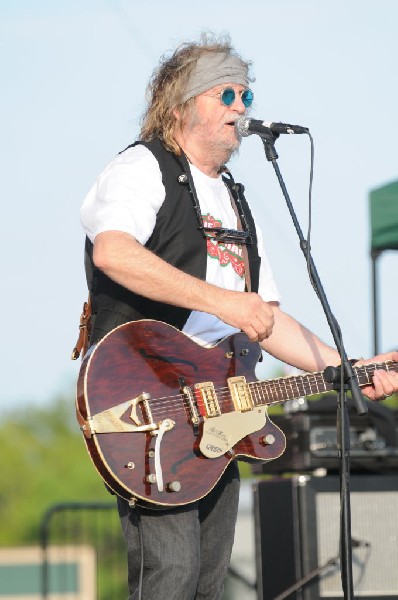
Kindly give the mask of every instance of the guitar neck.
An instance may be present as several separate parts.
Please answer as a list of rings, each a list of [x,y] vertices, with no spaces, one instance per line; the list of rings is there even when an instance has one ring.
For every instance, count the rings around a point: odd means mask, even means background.
[[[326,381],[323,372],[310,373],[297,376],[289,376],[270,380],[258,381],[249,384],[255,406],[269,405],[282,402],[291,399],[326,393],[334,390],[334,385]],[[360,387],[368,385],[372,383],[373,374],[376,369],[381,369],[389,371],[398,371],[398,363],[393,361],[385,361],[387,362],[375,363],[354,367],[352,367]]]

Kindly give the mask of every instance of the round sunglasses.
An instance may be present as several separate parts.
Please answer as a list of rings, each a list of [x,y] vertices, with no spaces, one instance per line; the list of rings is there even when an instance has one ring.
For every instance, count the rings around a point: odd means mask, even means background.
[[[253,101],[254,97],[253,91],[250,89],[246,89],[240,92],[236,92],[233,88],[228,87],[216,94],[206,94],[212,97],[219,97],[222,103],[223,104],[228,107],[232,105],[236,98],[236,94],[238,93],[240,97],[242,102],[246,108],[250,107]]]

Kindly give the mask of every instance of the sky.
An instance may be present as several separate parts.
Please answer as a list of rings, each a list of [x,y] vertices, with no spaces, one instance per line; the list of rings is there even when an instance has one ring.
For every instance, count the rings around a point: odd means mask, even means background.
[[[397,106],[398,8],[397,0],[280,0],[212,1],[190,2],[153,0],[145,3],[132,0],[13,0],[0,0],[0,113],[1,215],[2,328],[0,410],[51,402],[56,396],[73,394],[80,363],[69,360],[77,337],[79,314],[87,294],[83,265],[83,236],[78,213],[86,193],[108,161],[137,137],[147,82],[161,55],[185,41],[199,38],[201,32],[229,33],[237,51],[253,63],[255,103],[251,116],[269,121],[281,121],[308,126],[315,141],[315,157],[312,217],[312,255],[332,311],[340,325],[349,356],[373,356],[369,192],[398,178],[396,143],[398,136]],[[310,284],[296,234],[271,163],[266,160],[260,138],[252,136],[243,140],[238,156],[229,164],[236,180],[244,182],[247,197],[262,228],[266,247],[283,299],[283,308],[329,343],[333,342],[322,308]],[[278,163],[303,231],[307,232],[310,147],[308,136],[281,136],[277,141]],[[398,253],[390,251],[379,260],[380,350],[388,351],[398,346],[398,328],[394,310],[398,289]],[[279,364],[273,359],[264,360],[259,376],[272,377]]]

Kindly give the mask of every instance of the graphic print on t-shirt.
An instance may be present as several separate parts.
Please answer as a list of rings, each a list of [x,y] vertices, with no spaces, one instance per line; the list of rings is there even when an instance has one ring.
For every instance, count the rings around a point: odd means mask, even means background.
[[[220,265],[224,267],[231,265],[234,271],[243,279],[245,275],[245,267],[242,255],[242,247],[236,244],[230,243],[223,243],[212,238],[209,233],[206,233],[207,240],[207,252],[210,257],[218,260]],[[202,216],[204,226],[210,228],[215,228],[222,227],[222,220],[216,219],[208,213],[208,214]]]

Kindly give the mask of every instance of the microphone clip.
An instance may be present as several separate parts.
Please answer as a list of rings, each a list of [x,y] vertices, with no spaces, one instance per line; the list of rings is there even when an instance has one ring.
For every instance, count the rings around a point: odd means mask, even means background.
[[[279,137],[280,133],[273,133],[269,128],[269,133],[261,133],[260,137],[263,143],[266,159],[270,162],[275,162],[279,157],[277,152],[275,148],[275,142]]]

